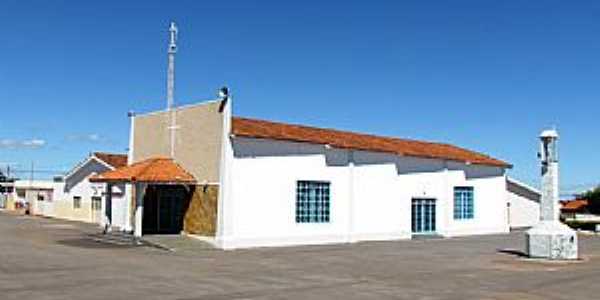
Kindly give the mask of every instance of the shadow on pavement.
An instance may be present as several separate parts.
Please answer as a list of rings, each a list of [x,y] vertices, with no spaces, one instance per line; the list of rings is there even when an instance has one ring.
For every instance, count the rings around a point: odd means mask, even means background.
[[[498,254],[499,253],[506,254],[518,257],[528,257],[528,255],[524,252],[520,250],[514,249],[497,249]]]
[[[85,248],[108,248],[112,249],[119,248],[132,248],[137,247],[148,246],[143,243],[138,243],[130,236],[123,234],[114,234],[92,233],[88,233],[81,237],[69,239],[60,240],[56,243],[63,245],[74,247]]]

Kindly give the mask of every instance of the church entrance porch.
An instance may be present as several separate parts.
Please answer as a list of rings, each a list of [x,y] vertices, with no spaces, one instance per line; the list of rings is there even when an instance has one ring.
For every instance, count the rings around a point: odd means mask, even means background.
[[[187,209],[191,193],[196,185],[196,179],[187,171],[171,158],[156,157],[151,158],[93,176],[89,180],[93,182],[106,182],[107,190],[111,189],[112,184],[121,183],[130,184],[133,191],[130,205],[129,218],[133,226],[134,237],[139,238],[146,232],[159,233],[177,233],[182,232],[184,216]],[[102,210],[105,214],[103,225],[106,231],[110,228],[111,222],[110,218],[111,200],[108,196]]]

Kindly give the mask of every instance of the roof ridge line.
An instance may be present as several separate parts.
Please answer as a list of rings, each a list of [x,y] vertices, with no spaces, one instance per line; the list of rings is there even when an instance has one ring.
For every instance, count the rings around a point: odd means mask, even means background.
[[[310,129],[319,130],[324,130],[333,131],[341,133],[352,134],[363,136],[367,136],[372,137],[381,138],[399,141],[415,142],[419,143],[440,145],[444,145],[456,147],[456,146],[447,143],[434,141],[428,141],[410,138],[403,138],[394,136],[375,134],[377,133],[366,133],[349,130],[338,129],[329,127],[319,127],[312,125],[307,125],[292,123],[288,123],[281,121],[276,121],[254,118],[234,116],[231,118],[252,121],[256,121],[289,126],[293,126]]]

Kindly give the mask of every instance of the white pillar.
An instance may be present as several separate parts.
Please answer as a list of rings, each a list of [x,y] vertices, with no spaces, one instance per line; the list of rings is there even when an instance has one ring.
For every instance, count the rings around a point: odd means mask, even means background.
[[[558,177],[559,179],[558,170],[558,162],[548,162],[543,172],[542,181],[542,195],[540,203],[541,221],[555,221],[559,220],[560,208],[559,210]]]
[[[448,236],[449,232],[450,224],[452,221],[454,213],[454,188],[450,181],[450,174],[449,170],[448,161],[444,160],[443,179],[443,184],[444,192],[439,199],[436,199],[436,209],[443,213],[438,214],[436,210],[436,220],[434,220],[436,228],[436,232],[444,236]],[[438,220],[439,218],[443,218],[439,221]]]
[[[134,141],[135,131],[135,114],[132,110],[128,114],[128,115],[130,119],[130,124],[129,141],[129,145],[127,159],[127,165],[129,165],[133,164],[134,160],[134,145],[135,145]]]
[[[348,204],[348,242],[352,243],[358,241],[354,237],[354,227],[355,217],[354,213],[355,205],[354,206],[355,198],[355,178],[354,170],[355,166],[354,157],[354,151],[349,149],[348,154],[348,171],[349,175],[348,182],[349,187]]]
[[[231,249],[235,248],[232,240],[234,236],[234,207],[233,202],[234,198],[232,184],[233,184],[232,175],[234,153],[233,150],[233,137],[230,135],[231,131],[231,113],[232,99],[230,97],[222,100],[223,125],[220,162],[219,181],[217,219],[216,238],[218,246],[222,249]]]
[[[143,220],[143,201],[145,190],[147,185],[143,183],[135,183],[135,201],[136,205],[135,210],[135,218],[134,233],[134,237],[139,238],[142,236]]]
[[[132,220],[132,206],[134,200],[135,202],[132,192],[132,184],[127,183],[123,185],[124,197],[124,218],[123,222],[124,226],[124,231],[127,232],[131,232],[133,227]]]
[[[109,232],[111,231],[112,219],[112,183],[106,183],[105,188],[105,193],[103,210],[102,225],[105,233]]]
[[[527,237],[526,244],[527,253],[531,257],[547,259],[578,259],[578,242],[577,233],[572,229],[559,221],[559,213],[558,160],[558,151],[557,147],[558,133],[554,130],[544,130],[540,136],[541,141],[540,146],[541,150],[539,154],[542,166],[542,194],[540,204],[540,222],[532,228],[526,232]]]

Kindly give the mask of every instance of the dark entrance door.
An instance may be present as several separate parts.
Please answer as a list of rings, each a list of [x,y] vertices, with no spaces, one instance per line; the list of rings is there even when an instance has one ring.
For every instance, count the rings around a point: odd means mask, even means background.
[[[150,185],[147,189],[144,199],[143,224],[143,234],[179,234],[183,229],[183,219],[189,203],[189,194],[185,187],[181,186],[167,185]]]

